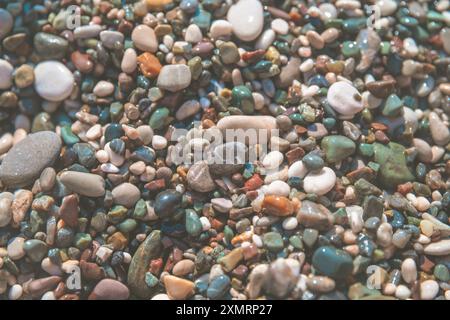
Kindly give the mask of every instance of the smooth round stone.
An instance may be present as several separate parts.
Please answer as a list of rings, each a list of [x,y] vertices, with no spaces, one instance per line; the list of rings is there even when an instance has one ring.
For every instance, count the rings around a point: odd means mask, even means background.
[[[188,259],[184,259],[176,263],[172,270],[173,275],[178,276],[185,276],[193,272],[195,268],[195,264],[194,261]]]
[[[449,53],[450,55],[450,28],[443,28],[440,33],[440,36],[442,40],[444,49],[448,55]],[[0,37],[1,39],[1,35]]]
[[[0,40],[1,40],[12,30],[14,21],[12,15],[6,10],[2,8],[0,8]]]
[[[431,300],[435,298],[439,292],[439,284],[434,280],[424,280],[420,285],[420,296],[422,300]]]
[[[189,86],[191,82],[191,73],[190,69],[187,65],[181,64],[175,65],[167,65],[163,66],[158,76],[157,85],[159,88],[173,92],[179,91]]]
[[[436,278],[441,281],[448,282],[450,279],[450,273],[448,268],[443,264],[439,264],[435,266],[434,271],[433,273]]]
[[[58,135],[53,132],[47,131],[42,131],[30,135],[13,146],[6,155],[0,168],[0,179],[2,183],[9,187],[21,187],[33,183],[35,178],[37,178],[45,168],[51,166],[59,155],[61,144],[61,140]]]
[[[7,226],[10,222],[12,218],[12,209],[11,211],[12,200],[8,198],[4,198],[0,199],[0,227],[2,227]]]
[[[252,41],[256,39],[259,35],[263,29],[264,17],[263,7],[260,1],[254,0],[241,0],[229,8],[227,15],[227,19],[233,27],[233,31],[236,36],[241,40],[246,41]]]
[[[73,75],[65,65],[57,61],[46,61],[38,64],[34,69],[35,79],[34,85],[37,93],[45,100],[57,102],[66,99],[71,94],[74,83],[74,79]]]
[[[156,135],[154,135],[152,139],[152,147],[156,150],[162,150],[166,148],[167,144],[167,139],[162,136]]]
[[[18,260],[25,256],[25,252],[23,248],[23,243],[24,245],[25,239],[22,237],[14,237],[9,243],[7,247],[8,256],[13,260]]]
[[[121,64],[121,68],[123,72],[130,74],[132,73],[136,70],[137,64],[137,56],[136,52],[133,48],[129,48],[127,49],[126,49],[122,58]]]
[[[347,119],[351,119],[358,112],[362,111],[363,107],[362,99],[357,89],[347,82],[343,81],[339,81],[332,84],[328,90],[327,99],[331,107]]]
[[[351,274],[353,266],[353,262],[351,256],[346,252],[342,250],[329,246],[324,246],[318,248],[314,253],[312,259],[312,264],[316,270],[325,275],[330,277],[334,279],[341,279],[346,277]]]
[[[271,151],[265,156],[262,162],[263,166],[267,169],[276,169],[280,166],[283,161],[283,155],[281,152],[277,151]]]
[[[155,199],[154,205],[154,209],[157,216],[162,217],[166,217],[170,215],[176,211],[179,207],[181,203],[181,195],[178,191],[169,189],[158,193]]]
[[[255,44],[255,48],[258,49],[263,50],[267,50],[267,49],[274,41],[276,37],[276,35],[275,31],[271,29],[266,29],[258,39]]]
[[[141,24],[134,28],[131,37],[134,44],[137,49],[144,51],[148,51],[153,53],[157,51],[158,47],[158,41],[155,33],[153,29],[146,25]]]
[[[302,161],[306,168],[310,171],[319,170],[323,168],[324,166],[324,161],[320,156],[313,154],[307,154],[307,155],[303,157]]]
[[[201,107],[199,102],[196,100],[189,100],[185,102],[184,102],[177,111],[175,115],[176,119],[180,121],[184,120],[194,115],[199,111]]]
[[[93,90],[93,93],[98,97],[105,97],[111,95],[114,91],[114,85],[110,82],[102,80],[96,84],[96,85]]]
[[[123,43],[124,39],[124,34],[118,31],[105,30],[100,32],[100,39],[102,43],[105,47],[109,49],[113,49],[114,45],[116,42]]]
[[[280,18],[278,18],[273,20],[272,19],[271,26],[272,30],[273,30],[277,33],[282,35],[286,35],[288,33],[289,29],[289,24],[284,20]]]
[[[300,160],[295,162],[289,167],[288,172],[288,177],[290,178],[295,177],[304,178],[308,171],[302,160]]]
[[[104,279],[97,283],[92,292],[87,299],[92,300],[127,300],[129,297],[129,290],[127,286],[120,282],[116,280],[112,279]]]
[[[17,300],[21,297],[23,293],[23,289],[21,285],[17,284],[14,284],[10,289],[8,294],[8,298],[11,300]]]
[[[5,89],[9,89],[12,85],[13,83],[12,79],[13,79],[12,75],[14,70],[13,66],[7,61],[2,59],[0,59],[0,89],[5,90]]]
[[[42,32],[38,32],[34,37],[33,44],[34,42],[34,47],[37,53],[45,59],[49,60],[50,59],[62,59],[66,54],[69,44],[67,40],[61,37],[48,33]]]
[[[44,258],[47,253],[48,249],[46,243],[40,240],[34,239],[24,241],[23,248],[27,256],[34,262],[39,262]]]
[[[296,217],[289,217],[285,219],[284,219],[282,223],[282,225],[283,229],[288,230],[294,230],[298,225],[298,221]]]
[[[290,187],[287,183],[283,181],[278,180],[272,182],[267,186],[263,186],[263,191],[265,195],[273,195],[278,196],[289,197],[288,196],[290,192]]]
[[[327,21],[331,19],[335,19],[336,18],[338,13],[336,8],[333,4],[329,3],[323,3],[319,5],[320,16],[323,21]]]
[[[173,300],[184,300],[190,297],[194,292],[195,284],[191,281],[181,278],[170,275],[166,275],[163,279],[164,285],[166,289],[168,296]]]
[[[414,138],[412,142],[418,153],[418,154],[417,158],[421,161],[427,163],[428,163],[432,160],[433,156],[432,150],[430,145],[425,141],[421,139],[417,138]]]
[[[319,195],[323,195],[329,192],[334,186],[336,182],[336,175],[334,171],[328,167],[324,167],[324,168],[317,172],[312,172],[308,173],[304,179],[303,188],[308,193],[313,193]]]
[[[112,194],[114,202],[114,203],[125,206],[125,207],[129,208],[133,207],[135,203],[139,200],[140,196],[140,190],[134,185],[130,183],[126,182],[119,185],[112,190]]]
[[[409,284],[413,283],[417,278],[417,267],[415,261],[411,258],[407,258],[402,262],[401,269],[401,273],[404,281]]]
[[[213,39],[217,39],[223,37],[228,37],[232,34],[233,30],[233,25],[232,27],[231,23],[226,20],[216,20],[211,24],[210,31],[210,37]]]
[[[29,86],[34,83],[34,69],[30,65],[24,64],[15,70],[14,75],[14,81],[17,87],[22,88],[28,87]]]
[[[450,253],[450,240],[448,239],[444,239],[446,240],[441,240],[437,242],[432,243],[428,245],[424,248],[424,253],[428,255],[435,256],[442,256],[449,255]]]
[[[395,290],[395,296],[399,299],[405,300],[409,298],[411,294],[411,292],[408,287],[407,287],[404,285],[399,285]]]
[[[81,195],[89,197],[102,197],[105,193],[105,181],[100,175],[82,172],[72,171],[64,171],[60,176],[60,181],[69,189]]]
[[[429,125],[431,133],[433,140],[436,144],[440,146],[444,146],[450,142],[450,129],[449,129],[435,112],[430,112],[428,119],[429,119]]]
[[[197,25],[194,24],[190,24],[185,31],[184,40],[191,43],[197,43],[201,41],[203,37],[202,33],[200,29]]]
[[[390,16],[394,14],[397,9],[397,2],[393,0],[380,0],[376,1],[376,4],[380,9],[381,16]]]
[[[75,28],[73,34],[74,32],[74,38],[76,39],[80,39],[93,38],[97,37],[102,30],[102,26],[97,24],[93,24],[91,25],[86,25]]]

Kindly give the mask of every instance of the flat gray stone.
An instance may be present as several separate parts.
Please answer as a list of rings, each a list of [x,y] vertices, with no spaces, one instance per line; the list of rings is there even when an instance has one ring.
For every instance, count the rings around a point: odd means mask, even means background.
[[[61,146],[61,139],[56,133],[49,131],[42,131],[30,135],[12,147],[4,158],[0,167],[0,179],[4,185],[11,188],[15,188],[33,184],[35,179],[39,177],[42,171],[47,167],[52,166],[54,162],[57,158],[60,152]]]

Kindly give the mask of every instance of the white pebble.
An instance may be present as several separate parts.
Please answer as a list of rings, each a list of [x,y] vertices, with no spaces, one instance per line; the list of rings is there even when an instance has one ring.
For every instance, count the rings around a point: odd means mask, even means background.
[[[304,180],[304,186],[303,184],[304,190],[308,193],[314,193],[318,195],[323,195],[329,192],[334,186],[336,182],[336,175],[334,171],[328,167],[324,167],[321,171],[315,172],[311,172],[307,174]]]

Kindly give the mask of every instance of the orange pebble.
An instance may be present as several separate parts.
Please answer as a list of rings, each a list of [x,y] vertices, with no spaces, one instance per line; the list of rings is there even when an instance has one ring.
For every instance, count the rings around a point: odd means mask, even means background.
[[[294,211],[294,207],[290,200],[288,198],[281,196],[267,195],[264,199],[263,204],[263,208],[270,214],[277,216],[287,216],[292,215]]]
[[[162,66],[158,58],[152,54],[148,52],[146,52],[138,56],[137,60],[141,71],[146,77],[151,78],[156,77],[159,73],[162,67]]]

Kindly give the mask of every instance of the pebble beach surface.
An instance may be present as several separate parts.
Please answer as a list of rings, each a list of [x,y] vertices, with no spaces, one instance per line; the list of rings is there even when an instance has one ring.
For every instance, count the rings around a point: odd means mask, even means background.
[[[366,2],[351,0],[325,1],[218,0],[0,1],[0,299],[20,300],[231,299],[237,300],[260,299],[337,300],[379,299],[450,300],[450,4],[449,0],[421,1],[374,0]],[[268,139],[266,155],[259,144],[228,142],[211,149],[214,155],[231,149],[261,155],[259,160],[228,164],[200,161],[176,163],[172,156],[179,142],[187,146],[189,158],[198,150],[208,150],[213,142],[196,134],[229,129],[278,130],[278,134],[264,134]],[[373,21],[367,5],[378,5],[382,17]],[[185,129],[185,134],[171,139],[176,129]]]

